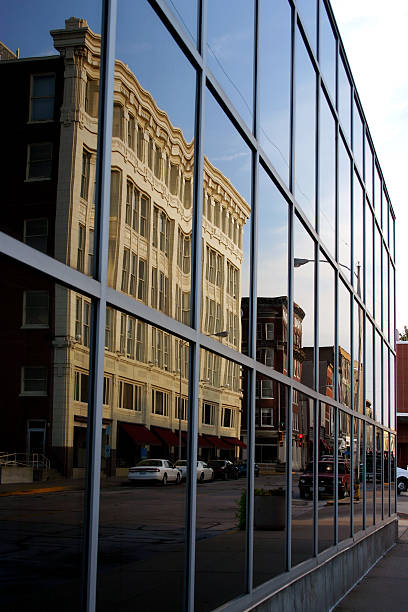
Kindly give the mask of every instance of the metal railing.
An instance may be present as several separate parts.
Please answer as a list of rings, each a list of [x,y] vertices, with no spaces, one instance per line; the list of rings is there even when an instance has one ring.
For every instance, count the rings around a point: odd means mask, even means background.
[[[50,470],[50,460],[42,454],[38,453],[4,453],[0,452],[0,466],[9,466],[32,467],[35,469],[42,469],[46,471]]]

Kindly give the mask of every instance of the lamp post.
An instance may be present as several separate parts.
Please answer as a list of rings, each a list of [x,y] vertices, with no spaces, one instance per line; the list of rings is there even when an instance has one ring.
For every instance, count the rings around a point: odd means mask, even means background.
[[[178,459],[181,460],[182,436],[182,353],[184,346],[188,345],[190,342],[179,339],[179,396],[178,433]],[[224,330],[210,334],[205,334],[210,337],[213,336],[215,337],[226,338],[229,334],[228,330]]]

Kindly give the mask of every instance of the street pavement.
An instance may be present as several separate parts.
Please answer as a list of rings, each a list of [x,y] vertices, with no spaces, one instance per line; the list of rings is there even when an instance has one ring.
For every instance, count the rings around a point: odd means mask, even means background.
[[[335,608],[335,612],[406,612],[408,608],[408,493],[402,493],[398,498],[397,507],[399,518],[399,536],[397,544],[385,555],[376,564],[357,585],[354,589],[349,592]]]

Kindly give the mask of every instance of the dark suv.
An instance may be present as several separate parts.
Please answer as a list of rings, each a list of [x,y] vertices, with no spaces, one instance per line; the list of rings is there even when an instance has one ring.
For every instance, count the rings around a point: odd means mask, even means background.
[[[238,471],[238,476],[241,477],[246,477],[247,475],[247,462],[248,461],[244,460],[236,464]],[[255,477],[258,477],[260,472],[258,464],[254,463],[254,471]]]
[[[318,495],[328,495],[333,496],[334,490],[334,462],[326,459],[318,462]],[[350,492],[350,470],[348,462],[339,459],[338,464],[338,495],[340,499],[344,498]],[[309,462],[302,476],[300,476],[298,485],[301,498],[311,498],[313,494],[313,462]]]
[[[209,467],[213,468],[214,475],[214,479],[221,479],[225,480],[232,479],[238,479],[238,467],[231,462],[232,461],[219,459],[220,460],[210,460],[207,462]]]

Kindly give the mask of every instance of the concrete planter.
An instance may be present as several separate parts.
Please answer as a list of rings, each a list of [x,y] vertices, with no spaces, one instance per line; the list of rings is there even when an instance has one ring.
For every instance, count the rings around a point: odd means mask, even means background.
[[[254,523],[255,529],[262,530],[283,530],[285,527],[286,510],[285,495],[263,495],[259,496],[255,495],[254,500]]]
[[[29,467],[15,466],[11,465],[9,466],[2,466],[0,469],[0,480],[1,484],[33,483],[33,468]]]

